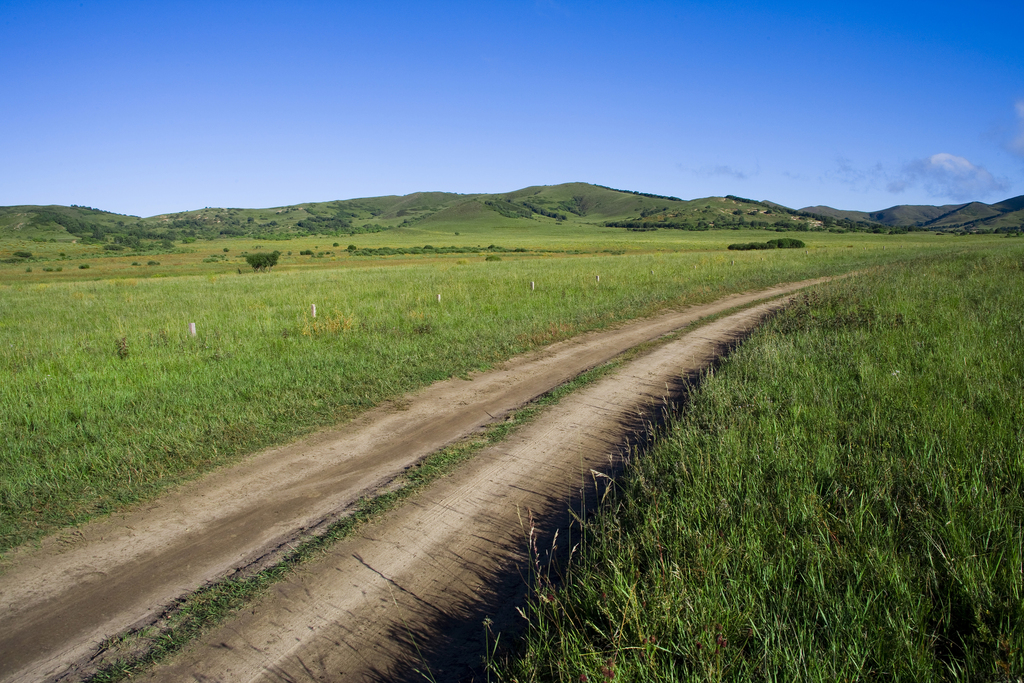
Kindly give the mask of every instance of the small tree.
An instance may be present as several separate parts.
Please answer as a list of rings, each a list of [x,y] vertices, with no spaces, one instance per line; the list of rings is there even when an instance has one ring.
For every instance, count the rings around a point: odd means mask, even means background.
[[[263,272],[268,271],[277,264],[281,252],[275,250],[274,252],[264,253],[249,254],[245,256],[247,263],[252,267],[255,272]]]

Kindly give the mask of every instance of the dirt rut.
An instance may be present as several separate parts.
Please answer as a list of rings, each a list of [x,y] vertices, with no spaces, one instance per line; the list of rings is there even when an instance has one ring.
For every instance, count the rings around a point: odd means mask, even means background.
[[[102,640],[153,618],[175,599],[209,581],[271,556],[310,528],[342,515],[363,495],[382,486],[419,459],[473,432],[581,373],[634,346],[683,327],[700,318],[800,289],[817,279],[734,296],[574,338],[509,361],[503,367],[462,380],[439,382],[409,397],[400,410],[389,405],[370,411],[346,426],[279,449],[273,449],[177,489],[144,506],[49,538],[38,548],[12,553],[0,581],[0,681],[55,679],[96,649]],[[235,660],[194,680],[274,679],[274,667],[307,666],[303,648],[311,644],[333,681],[344,670],[363,680],[371,668],[393,669],[408,653],[402,633],[434,633],[436,623],[460,615],[459,603],[472,612],[494,577],[517,562],[517,538],[508,532],[508,511],[516,506],[545,512],[545,500],[565,501],[590,464],[608,463],[608,454],[619,445],[630,416],[644,404],[664,398],[667,382],[689,363],[706,364],[717,344],[754,324],[767,308],[762,306],[701,328],[686,344],[705,343],[703,352],[677,341],[643,358],[667,354],[662,367],[609,403],[615,383],[607,379],[569,402],[587,401],[575,416],[553,425],[546,418],[459,472],[458,482],[475,477],[467,490],[453,490],[456,480],[447,481],[364,535],[368,560],[351,559],[327,573],[339,582],[315,591],[300,582],[324,580],[308,573],[274,591],[294,604],[295,619],[281,620],[291,609],[261,608],[255,616],[271,618],[253,632],[243,619],[226,627],[238,630],[245,666]],[[417,624],[382,640],[389,615],[401,600],[412,600],[399,614]],[[325,652],[324,636],[355,658],[341,664]],[[405,590],[405,573],[427,576],[427,585]],[[194,666],[215,666],[208,644]],[[382,652],[370,665],[356,665],[370,650]],[[351,542],[344,542],[334,556],[351,557]],[[388,541],[365,540],[392,528]],[[160,676],[192,676],[179,668]],[[479,540],[479,546],[459,545],[468,538]],[[615,373],[621,383],[633,369]],[[604,415],[598,423],[582,419]],[[353,625],[363,633],[345,633]]]
[[[528,556],[531,522],[536,521],[540,537],[537,547],[543,569],[556,527],[563,547],[576,542],[566,508],[576,506],[595,485],[593,470],[608,474],[628,451],[624,440],[645,422],[656,418],[682,377],[708,367],[727,344],[752,328],[776,303],[769,303],[720,319],[633,361],[606,378],[566,398],[507,440],[478,453],[471,463],[362,532],[337,544],[326,558],[275,587],[268,596],[169,664],[149,674],[150,681],[410,681],[427,679],[441,681],[485,680],[479,669],[486,642],[484,619],[493,619],[492,630],[511,627],[509,605],[521,602],[526,585],[523,578],[533,567]]]

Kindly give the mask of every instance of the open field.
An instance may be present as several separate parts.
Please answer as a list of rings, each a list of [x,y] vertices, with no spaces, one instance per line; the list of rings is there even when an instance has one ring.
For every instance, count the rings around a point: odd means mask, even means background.
[[[619,487],[589,524],[562,581],[539,579],[523,651],[494,665],[502,681],[673,680],[1019,680],[1024,670],[1024,408],[1024,251],[1018,248],[930,258],[823,285],[762,328],[693,393],[683,415],[652,450],[635,459]]]
[[[318,572],[320,554],[385,509],[474,452],[485,458],[486,442],[499,442],[532,413],[537,415],[534,435],[522,445],[548,466],[579,467],[576,451],[600,468],[608,463],[603,448],[582,447],[578,433],[587,433],[590,446],[633,437],[637,412],[657,415],[663,397],[678,390],[679,362],[686,362],[694,373],[711,361],[718,347],[783,303],[776,299],[814,283],[806,281],[722,298],[706,305],[688,306],[575,337],[514,358],[489,371],[443,381],[403,398],[400,411],[387,405],[365,412],[352,422],[278,448],[269,449],[133,509],[84,524],[12,554],[0,581],[4,618],[0,622],[0,650],[11,654],[0,660],[0,680],[47,679],[69,666],[87,672],[111,663],[110,675],[135,671],[177,649],[232,610],[257,601],[261,592],[306,565]],[[484,524],[468,535],[490,563],[503,564],[509,554],[491,546],[497,537],[517,537],[515,501],[524,485],[532,492],[531,508],[566,509],[558,492],[577,479],[539,477],[535,467],[516,467],[520,486],[505,478],[487,485],[470,484],[474,506],[487,489],[496,514],[473,515]],[[459,582],[472,568],[454,566],[439,572],[433,551],[410,557],[417,580],[438,587]],[[566,395],[602,375],[607,381],[574,399],[577,409],[554,423],[534,404],[517,409],[538,396],[550,405],[554,394]],[[360,631],[384,626],[348,615],[339,620]],[[419,519],[436,515],[412,500],[406,511]],[[749,308],[707,325],[698,324],[702,319],[754,304]],[[441,527],[466,537],[457,515]],[[454,600],[454,589],[432,601],[442,610]],[[133,631],[130,626],[156,619],[158,627]],[[516,570],[512,579],[521,586],[523,573]],[[674,346],[665,336],[687,338]],[[330,571],[348,587],[351,579]],[[98,647],[102,653],[98,661],[90,656]]]
[[[671,230],[633,232],[618,228],[567,223],[540,226],[525,222],[507,222],[497,225],[431,223],[377,233],[339,237],[318,235],[273,241],[244,238],[225,238],[133,252],[106,251],[101,244],[40,243],[12,238],[0,239],[0,259],[19,251],[33,254],[31,258],[16,264],[0,263],[0,283],[17,284],[124,278],[136,279],[188,275],[235,275],[251,271],[244,259],[244,254],[280,250],[279,271],[379,266],[383,263],[407,262],[422,263],[432,255],[377,257],[351,256],[347,248],[350,244],[360,248],[464,247],[485,249],[483,253],[452,254],[433,256],[439,263],[480,262],[490,253],[485,250],[491,244],[506,249],[526,249],[526,253],[494,253],[504,260],[616,254],[648,254],[724,250],[730,243],[768,240],[791,234],[762,230],[713,230],[698,232]],[[798,233],[810,250],[889,249],[949,248],[1006,238],[987,236],[954,236],[937,233],[912,233],[905,235],[880,235],[868,233],[819,233]],[[300,254],[311,250],[313,256]]]
[[[502,254],[500,263],[458,256],[350,257],[312,259],[265,274],[239,276],[234,266],[201,263],[204,252],[164,258],[165,275],[210,271],[205,276],[122,278],[127,257],[109,257],[87,271],[71,268],[59,273],[2,273],[0,289],[0,366],[9,379],[0,389],[0,420],[4,437],[0,474],[0,549],[153,494],[171,484],[249,452],[346,419],[367,408],[434,381],[485,367],[528,349],[673,305],[706,301],[728,293],[863,268],[928,253],[1016,242],[985,236],[818,234],[806,237],[809,249],[735,253],[722,250],[735,236],[735,231],[626,233],[605,228],[588,243],[591,251],[619,250],[622,234],[643,239],[648,247],[633,254],[518,256]],[[565,234],[509,234],[503,247],[529,249],[582,247],[584,234],[577,225]],[[403,245],[394,232],[362,236],[366,246]],[[103,279],[60,282],[87,272],[105,275]],[[425,236],[415,233],[404,244],[423,244]],[[481,236],[466,236],[467,243],[491,244]],[[187,335],[189,322],[197,323],[197,337]],[[310,318],[309,305],[318,305],[318,318]],[[744,240],[755,238],[757,231],[743,231]]]

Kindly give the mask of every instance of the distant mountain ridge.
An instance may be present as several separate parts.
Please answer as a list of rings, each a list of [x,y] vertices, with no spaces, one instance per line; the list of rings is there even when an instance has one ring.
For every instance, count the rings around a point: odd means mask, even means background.
[[[935,206],[929,205],[898,205],[874,212],[866,212],[836,209],[826,206],[814,206],[803,208],[802,212],[859,222],[872,222],[894,227],[916,227],[936,230],[943,229],[985,230],[1020,229],[1024,226],[1024,194],[993,204],[970,202],[963,204]]]
[[[228,237],[249,237],[264,240],[284,240],[303,235],[353,235],[391,230],[460,231],[463,227],[483,228],[570,223],[641,231],[660,230],[760,229],[780,232],[847,231],[904,232],[911,230],[1024,231],[1024,195],[990,205],[978,202],[941,206],[897,206],[877,212],[842,211],[820,205],[797,211],[770,201],[759,201],[731,195],[688,200],[675,197],[579,182],[545,186],[531,186],[510,192],[490,194],[430,192],[305,203],[261,209],[209,208],[140,218],[81,206],[0,206],[0,237],[44,241],[79,241],[103,245],[110,250],[138,249],[155,244],[170,249],[174,244]]]
[[[244,235],[264,240],[281,240],[303,235],[317,234],[340,236],[392,230],[460,231],[460,225],[480,228],[569,223],[647,231],[652,230],[766,229],[806,231],[826,229],[865,229],[849,221],[803,215],[780,205],[729,196],[688,200],[662,195],[579,182],[545,186],[531,186],[510,192],[491,194],[464,194],[441,192],[418,192],[402,196],[385,196],[305,203],[288,206],[258,209],[206,207],[202,209],[141,218],[76,206],[22,206],[0,207],[0,237],[19,237],[23,239],[64,241],[77,240],[136,250],[145,243],[159,242],[169,248],[173,243]]]

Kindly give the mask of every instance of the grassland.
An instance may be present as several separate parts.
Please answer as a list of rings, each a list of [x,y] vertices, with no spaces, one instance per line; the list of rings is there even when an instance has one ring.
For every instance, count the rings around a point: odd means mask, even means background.
[[[672,305],[710,300],[726,293],[797,279],[842,272],[952,248],[980,248],[996,239],[818,233],[807,237],[807,251],[738,254],[723,251],[736,231],[633,233],[568,224],[538,230],[521,224],[503,229],[461,226],[460,235],[435,225],[358,236],[358,246],[499,245],[528,251],[501,255],[503,262],[485,262],[485,255],[357,257],[319,236],[298,239],[275,272],[260,274],[209,257],[269,247],[241,239],[189,245],[159,258],[160,266],[131,266],[130,256],[73,253],[100,246],[45,244],[42,248],[65,251],[63,272],[0,267],[0,366],[8,379],[0,389],[0,424],[4,437],[0,466],[0,550],[154,494],[165,487],[249,452],[346,419],[371,406],[441,378],[463,375],[539,345]],[[297,256],[302,247],[336,252],[322,257]],[[86,271],[72,266],[83,260],[94,265]],[[186,331],[192,321],[198,326],[195,338]],[[746,237],[776,233],[744,230]],[[310,317],[310,304],[317,304],[318,318]]]
[[[651,450],[634,459],[622,481],[587,525],[574,557],[560,579],[539,578],[522,652],[493,666],[502,681],[1019,680],[1024,668],[1024,317],[1024,249],[1013,247],[908,261],[819,287],[755,334],[691,395],[689,405]]]

